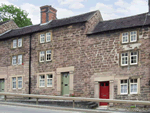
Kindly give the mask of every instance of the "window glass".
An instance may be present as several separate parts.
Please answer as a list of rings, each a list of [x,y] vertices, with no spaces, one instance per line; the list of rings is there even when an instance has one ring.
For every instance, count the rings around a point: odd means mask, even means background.
[[[44,62],[45,58],[45,53],[46,52],[42,51],[40,53],[40,62]]]
[[[121,94],[127,94],[128,92],[128,84],[127,80],[121,80],[121,85],[120,83],[121,87]]]
[[[128,33],[126,32],[127,33],[123,33],[122,36],[122,43],[128,43]]]
[[[48,74],[47,77],[47,87],[51,87],[52,86],[52,82],[53,76],[52,74]]]
[[[17,46],[17,40],[13,40],[13,48],[16,48]]]
[[[121,56],[121,65],[128,65],[128,53],[122,53]]]
[[[22,55],[18,55],[18,64],[21,65],[22,63]]]
[[[18,47],[22,47],[22,38],[21,38],[19,39],[18,40]]]
[[[42,34],[40,36],[40,43],[44,43],[45,41],[45,36],[46,35]]]
[[[22,88],[22,77],[18,77],[18,88]]]
[[[131,64],[137,64],[138,60],[138,56],[137,52],[131,52],[130,61]]]
[[[12,88],[14,88],[15,90],[16,86],[16,77],[12,77]]]
[[[12,59],[12,65],[16,65],[16,56],[13,56]]]
[[[137,94],[137,87],[138,83],[137,85],[137,79],[131,79],[130,82],[130,93],[133,94]]]
[[[51,61],[51,50],[47,50],[46,53],[46,59],[47,61]]]
[[[49,32],[50,33],[46,33],[46,42],[50,42],[51,40],[51,33]]]
[[[132,31],[131,33],[130,31],[130,42],[134,42],[137,41],[137,32],[136,31]]]
[[[40,81],[40,87],[44,87],[45,85],[45,75],[40,75],[39,79]]]

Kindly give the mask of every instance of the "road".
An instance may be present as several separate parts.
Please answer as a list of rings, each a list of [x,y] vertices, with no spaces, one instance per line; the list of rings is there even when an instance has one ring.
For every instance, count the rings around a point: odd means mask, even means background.
[[[23,107],[17,106],[4,105],[0,105],[0,113],[82,113],[80,112],[73,112],[69,111],[55,110],[46,109],[38,108]]]

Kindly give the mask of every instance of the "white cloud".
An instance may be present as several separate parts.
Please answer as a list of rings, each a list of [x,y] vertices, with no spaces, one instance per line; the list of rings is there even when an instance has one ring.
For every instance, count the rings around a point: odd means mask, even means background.
[[[59,4],[64,5],[69,5],[69,8],[72,9],[79,9],[84,7],[84,6],[81,2],[87,1],[85,0],[58,0]]]
[[[148,5],[146,1],[142,0],[132,0],[131,2],[127,2],[124,0],[118,0],[118,1],[111,5],[101,3],[97,3],[95,7],[91,7],[90,10],[100,10],[101,13],[104,20],[114,19],[116,18],[125,17],[138,14],[147,12],[148,10]]]
[[[11,3],[7,0],[0,0],[0,5],[4,4],[9,5],[14,5]]]
[[[39,24],[40,22],[40,7],[38,6],[32,5],[34,4],[25,3],[21,5],[21,9],[25,10],[28,14],[28,18],[31,18],[32,23],[35,24]]]

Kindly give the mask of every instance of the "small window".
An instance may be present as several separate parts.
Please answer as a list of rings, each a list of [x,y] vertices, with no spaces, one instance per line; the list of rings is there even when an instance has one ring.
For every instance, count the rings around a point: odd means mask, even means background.
[[[101,83],[101,86],[104,86],[104,83]]]
[[[22,63],[22,55],[18,55],[18,64],[21,65]]]
[[[130,57],[130,64],[133,65],[138,63],[138,52],[131,52]]]
[[[130,32],[130,42],[136,42],[137,40],[137,31],[134,31]]]
[[[39,56],[41,56],[39,58],[40,62],[44,62],[45,58],[45,52],[43,51],[41,51]]]
[[[22,77],[18,77],[18,89],[21,89],[22,87]]]
[[[21,38],[19,39],[18,40],[18,47],[22,47],[22,38]]]
[[[131,79],[130,82],[130,94],[137,94],[138,84],[137,83],[137,79]]]
[[[16,65],[16,60],[17,60],[15,55],[14,57],[13,55],[12,60],[12,65]]]
[[[47,50],[46,53],[46,61],[51,61],[51,50]]]
[[[15,89],[16,89],[16,77],[12,77],[12,88]]]
[[[17,40],[13,40],[13,48],[17,48]]]
[[[47,33],[46,34],[46,42],[50,42],[51,40],[51,33],[49,32]]]
[[[40,87],[45,87],[45,75],[40,75],[39,79],[40,83]]]
[[[128,65],[128,53],[122,53],[121,56],[121,65],[123,66]]]
[[[128,32],[124,33],[122,33],[122,43],[128,43]]]
[[[52,84],[53,76],[52,74],[48,74],[47,77],[47,87],[52,87],[52,86],[53,82]]]
[[[120,83],[121,87],[121,94],[128,94],[128,80],[121,80],[121,85]]]
[[[40,43],[44,43],[45,41],[45,34],[41,34],[40,37]]]

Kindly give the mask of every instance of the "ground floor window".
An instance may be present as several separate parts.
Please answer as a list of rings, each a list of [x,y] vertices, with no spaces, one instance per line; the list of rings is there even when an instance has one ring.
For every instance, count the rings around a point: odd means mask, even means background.
[[[18,76],[20,77],[12,77],[12,88],[14,89],[18,89],[16,88],[21,89],[23,85],[21,84],[23,84],[22,79],[23,81],[22,76]]]

